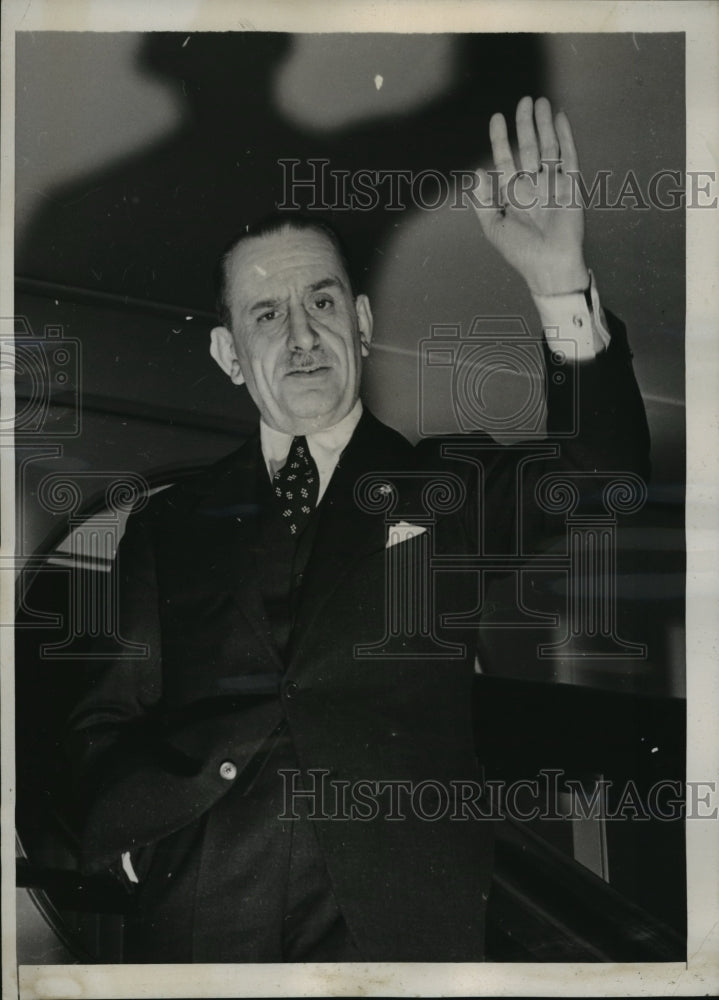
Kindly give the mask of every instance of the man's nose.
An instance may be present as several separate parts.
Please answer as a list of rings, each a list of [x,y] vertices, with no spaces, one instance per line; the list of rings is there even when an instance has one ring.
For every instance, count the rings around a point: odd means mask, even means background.
[[[288,345],[292,350],[310,351],[317,345],[317,335],[304,308],[299,306],[290,309],[289,322]]]

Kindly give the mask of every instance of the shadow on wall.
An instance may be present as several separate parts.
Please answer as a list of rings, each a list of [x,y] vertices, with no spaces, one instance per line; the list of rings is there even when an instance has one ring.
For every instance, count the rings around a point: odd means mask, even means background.
[[[585,170],[611,169],[615,194],[619,178],[632,166],[644,187],[653,170],[683,165],[683,43],[680,35],[653,35],[321,35],[241,33],[155,33],[142,37],[138,67],[108,57],[114,50],[106,35],[22,39],[18,49],[18,79],[28,84],[44,56],[50,56],[50,79],[76,96],[88,89],[77,75],[109,63],[101,100],[127,128],[134,118],[138,135],[148,135],[128,77],[170,87],[180,110],[180,125],[142,149],[44,192],[42,205],[19,240],[16,266],[23,277],[201,310],[212,310],[211,265],[231,234],[287,200],[281,160],[295,160],[298,179],[311,177],[309,160],[326,161],[325,184],[296,190],[296,203],[337,224],[351,248],[360,289],[371,292],[377,321],[374,350],[367,369],[365,397],[378,415],[412,438],[426,427],[417,409],[419,344],[435,323],[457,324],[466,330],[483,304],[497,315],[509,311],[537,323],[527,290],[483,239],[472,210],[386,209],[392,193],[386,181],[373,208],[348,212],[321,208],[336,203],[336,177],[357,171],[434,172],[444,177],[489,161],[486,121],[497,108],[510,116],[520,95],[554,93],[571,115]],[[589,213],[587,255],[597,272],[604,302],[627,322],[653,431],[655,484],[677,484],[683,477],[683,212],[629,210]],[[87,112],[72,112],[72,142],[82,145],[99,113],[88,97]],[[59,127],[44,148],[25,134],[23,143],[36,165],[61,145]],[[434,393],[429,431],[448,422],[449,402]],[[511,398],[511,378],[498,376],[489,387],[501,405]],[[24,92],[19,85],[18,128],[22,137]],[[421,189],[430,205],[435,190],[431,181]],[[27,102],[42,100],[31,87]],[[172,365],[183,364],[173,349]],[[158,382],[154,396],[167,392]]]
[[[178,132],[137,154],[50,191],[17,248],[17,273],[26,277],[201,309],[212,309],[211,264],[229,238],[246,223],[273,210],[284,200],[282,158],[298,159],[297,176],[309,176],[308,159],[327,159],[331,171],[430,169],[442,173],[472,167],[488,155],[485,122],[498,106],[510,114],[521,95],[540,91],[542,76],[539,39],[528,35],[445,36],[452,59],[438,96],[427,96],[419,108],[361,122],[347,94],[349,126],[318,107],[317,127],[311,128],[313,107],[296,96],[284,101],[286,112],[277,109],[276,78],[292,53],[293,37],[276,33],[152,33],[142,45],[141,69],[174,81],[186,113]],[[326,46],[327,62],[342,49],[350,77],[365,58],[368,86],[376,88],[374,64],[368,60],[372,42],[394,60],[385,87],[416,63],[421,36],[392,36],[390,50],[386,35],[364,36],[358,43],[349,35],[328,35],[312,41],[320,56]],[[340,226],[352,250],[356,274],[363,275],[375,264],[398,215],[379,204],[370,211],[317,211]],[[311,208],[313,201],[335,204],[335,193],[306,191],[298,201]],[[326,80],[320,63],[315,79]]]

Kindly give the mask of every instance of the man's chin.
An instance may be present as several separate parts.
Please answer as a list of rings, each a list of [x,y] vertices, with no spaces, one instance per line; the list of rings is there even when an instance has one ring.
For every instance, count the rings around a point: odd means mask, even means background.
[[[302,399],[293,399],[286,409],[286,421],[293,434],[304,434],[317,432],[335,425],[350,411],[352,405],[342,405],[340,401],[332,401],[304,398]]]

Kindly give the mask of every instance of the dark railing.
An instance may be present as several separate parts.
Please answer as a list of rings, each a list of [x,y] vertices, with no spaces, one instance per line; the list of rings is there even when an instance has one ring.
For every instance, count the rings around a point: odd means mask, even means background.
[[[536,962],[660,962],[685,960],[686,948],[684,936],[625,897],[581,865],[520,824],[508,820],[498,825],[494,880],[489,906],[487,929],[487,959],[493,961]]]

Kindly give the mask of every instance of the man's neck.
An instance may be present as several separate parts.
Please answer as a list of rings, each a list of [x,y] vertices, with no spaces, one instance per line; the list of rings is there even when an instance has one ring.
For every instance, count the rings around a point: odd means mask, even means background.
[[[349,442],[362,415],[363,407],[359,398],[352,409],[337,423],[312,433],[305,434],[311,455],[318,467],[320,478],[320,497],[322,496],[336,467],[342,452]],[[269,476],[271,477],[285,464],[294,435],[277,430],[260,421],[260,431],[262,452]]]

